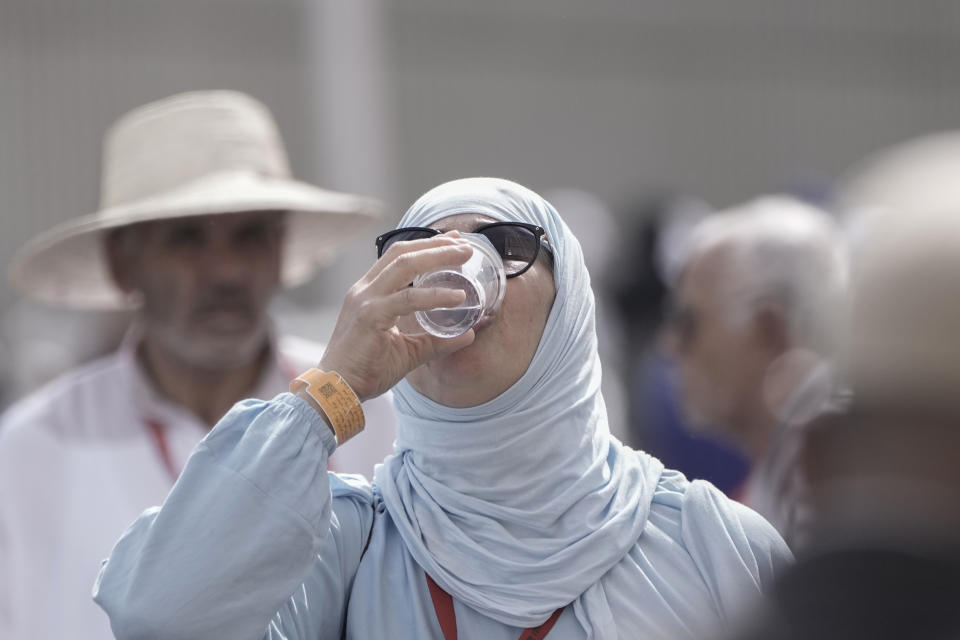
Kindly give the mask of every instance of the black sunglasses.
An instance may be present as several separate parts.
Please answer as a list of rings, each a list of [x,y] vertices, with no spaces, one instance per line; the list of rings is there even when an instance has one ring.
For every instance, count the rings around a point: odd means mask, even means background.
[[[518,222],[495,222],[479,226],[473,231],[486,237],[494,247],[503,261],[506,277],[510,278],[520,275],[528,270],[537,258],[542,246],[552,265],[552,253],[544,240],[545,230],[537,225]],[[443,232],[436,229],[421,227],[405,227],[390,231],[379,236],[376,240],[379,259],[392,244],[399,241],[408,241],[432,237]]]

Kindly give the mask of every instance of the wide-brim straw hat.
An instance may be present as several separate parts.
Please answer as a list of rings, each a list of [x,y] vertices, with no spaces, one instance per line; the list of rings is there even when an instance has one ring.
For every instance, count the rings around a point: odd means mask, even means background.
[[[110,279],[103,246],[106,231],[142,222],[206,215],[261,211],[288,212],[281,272],[283,286],[292,286],[306,281],[318,266],[328,262],[342,244],[369,230],[383,209],[375,199],[322,189],[292,178],[284,146],[273,118],[265,106],[248,95],[230,91],[207,91],[181,94],[137,108],[117,121],[105,136],[100,209],[92,214],[65,222],[31,240],[15,255],[11,268],[11,280],[25,294],[66,307],[97,309],[123,308],[127,301]]]

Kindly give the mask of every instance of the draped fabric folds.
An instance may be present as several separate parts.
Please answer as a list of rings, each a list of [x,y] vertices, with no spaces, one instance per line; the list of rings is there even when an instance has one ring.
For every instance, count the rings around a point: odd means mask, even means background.
[[[588,637],[609,637],[614,623],[600,579],[637,543],[647,519],[652,496],[663,469],[659,461],[621,445],[610,433],[600,386],[601,373],[594,322],[594,300],[580,245],[551,205],[528,189],[503,179],[475,178],[445,183],[422,196],[406,213],[398,226],[426,226],[452,214],[477,213],[499,220],[528,222],[543,226],[554,254],[554,276],[557,294],[536,354],[524,376],[504,393],[483,405],[465,409],[448,408],[423,397],[404,380],[394,389],[398,421],[396,453],[376,470],[376,485],[410,553],[434,580],[456,599],[504,624],[525,627],[541,624],[556,608],[571,604]]]

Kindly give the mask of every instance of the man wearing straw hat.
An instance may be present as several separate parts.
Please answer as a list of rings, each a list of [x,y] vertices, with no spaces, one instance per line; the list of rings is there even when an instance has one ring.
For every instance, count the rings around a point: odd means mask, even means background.
[[[280,135],[267,108],[248,96],[231,91],[183,93],[136,109],[119,120],[106,135],[100,212],[61,225],[31,241],[15,258],[11,277],[22,291],[54,304],[75,308],[133,308],[135,320],[121,348],[113,354],[66,374],[10,408],[0,422],[0,638],[109,638],[108,621],[89,596],[100,563],[128,523],[145,508],[164,500],[192,448],[229,407],[244,397],[269,398],[286,389],[291,378],[320,359],[318,346],[281,339],[273,334],[266,307],[276,288],[301,283],[347,239],[364,229],[379,214],[377,201],[322,189],[292,179]],[[331,462],[340,470],[370,472],[372,460],[387,454],[390,442],[358,440]],[[389,399],[379,399],[363,409],[368,419],[387,424],[381,431],[392,434],[393,414]]]

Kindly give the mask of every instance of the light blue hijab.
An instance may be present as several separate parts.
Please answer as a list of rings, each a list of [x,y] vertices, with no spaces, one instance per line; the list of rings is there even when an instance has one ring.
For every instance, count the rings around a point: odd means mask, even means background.
[[[549,202],[522,186],[503,179],[475,178],[446,182],[423,195],[404,215],[398,226],[426,226],[452,214],[477,213],[499,220],[534,223],[544,228],[554,253],[554,276],[557,294],[537,350],[525,375],[499,397],[474,408],[454,409],[432,402],[403,381],[393,390],[398,417],[396,453],[375,470],[375,483],[410,553],[426,572],[457,600],[502,623],[520,628],[539,625],[556,609],[571,604],[588,637],[613,637],[615,629],[606,594],[598,581],[636,544],[645,525],[653,492],[664,467],[655,459],[625,447],[610,435],[600,384],[601,374],[594,323],[594,300],[580,245]]]

